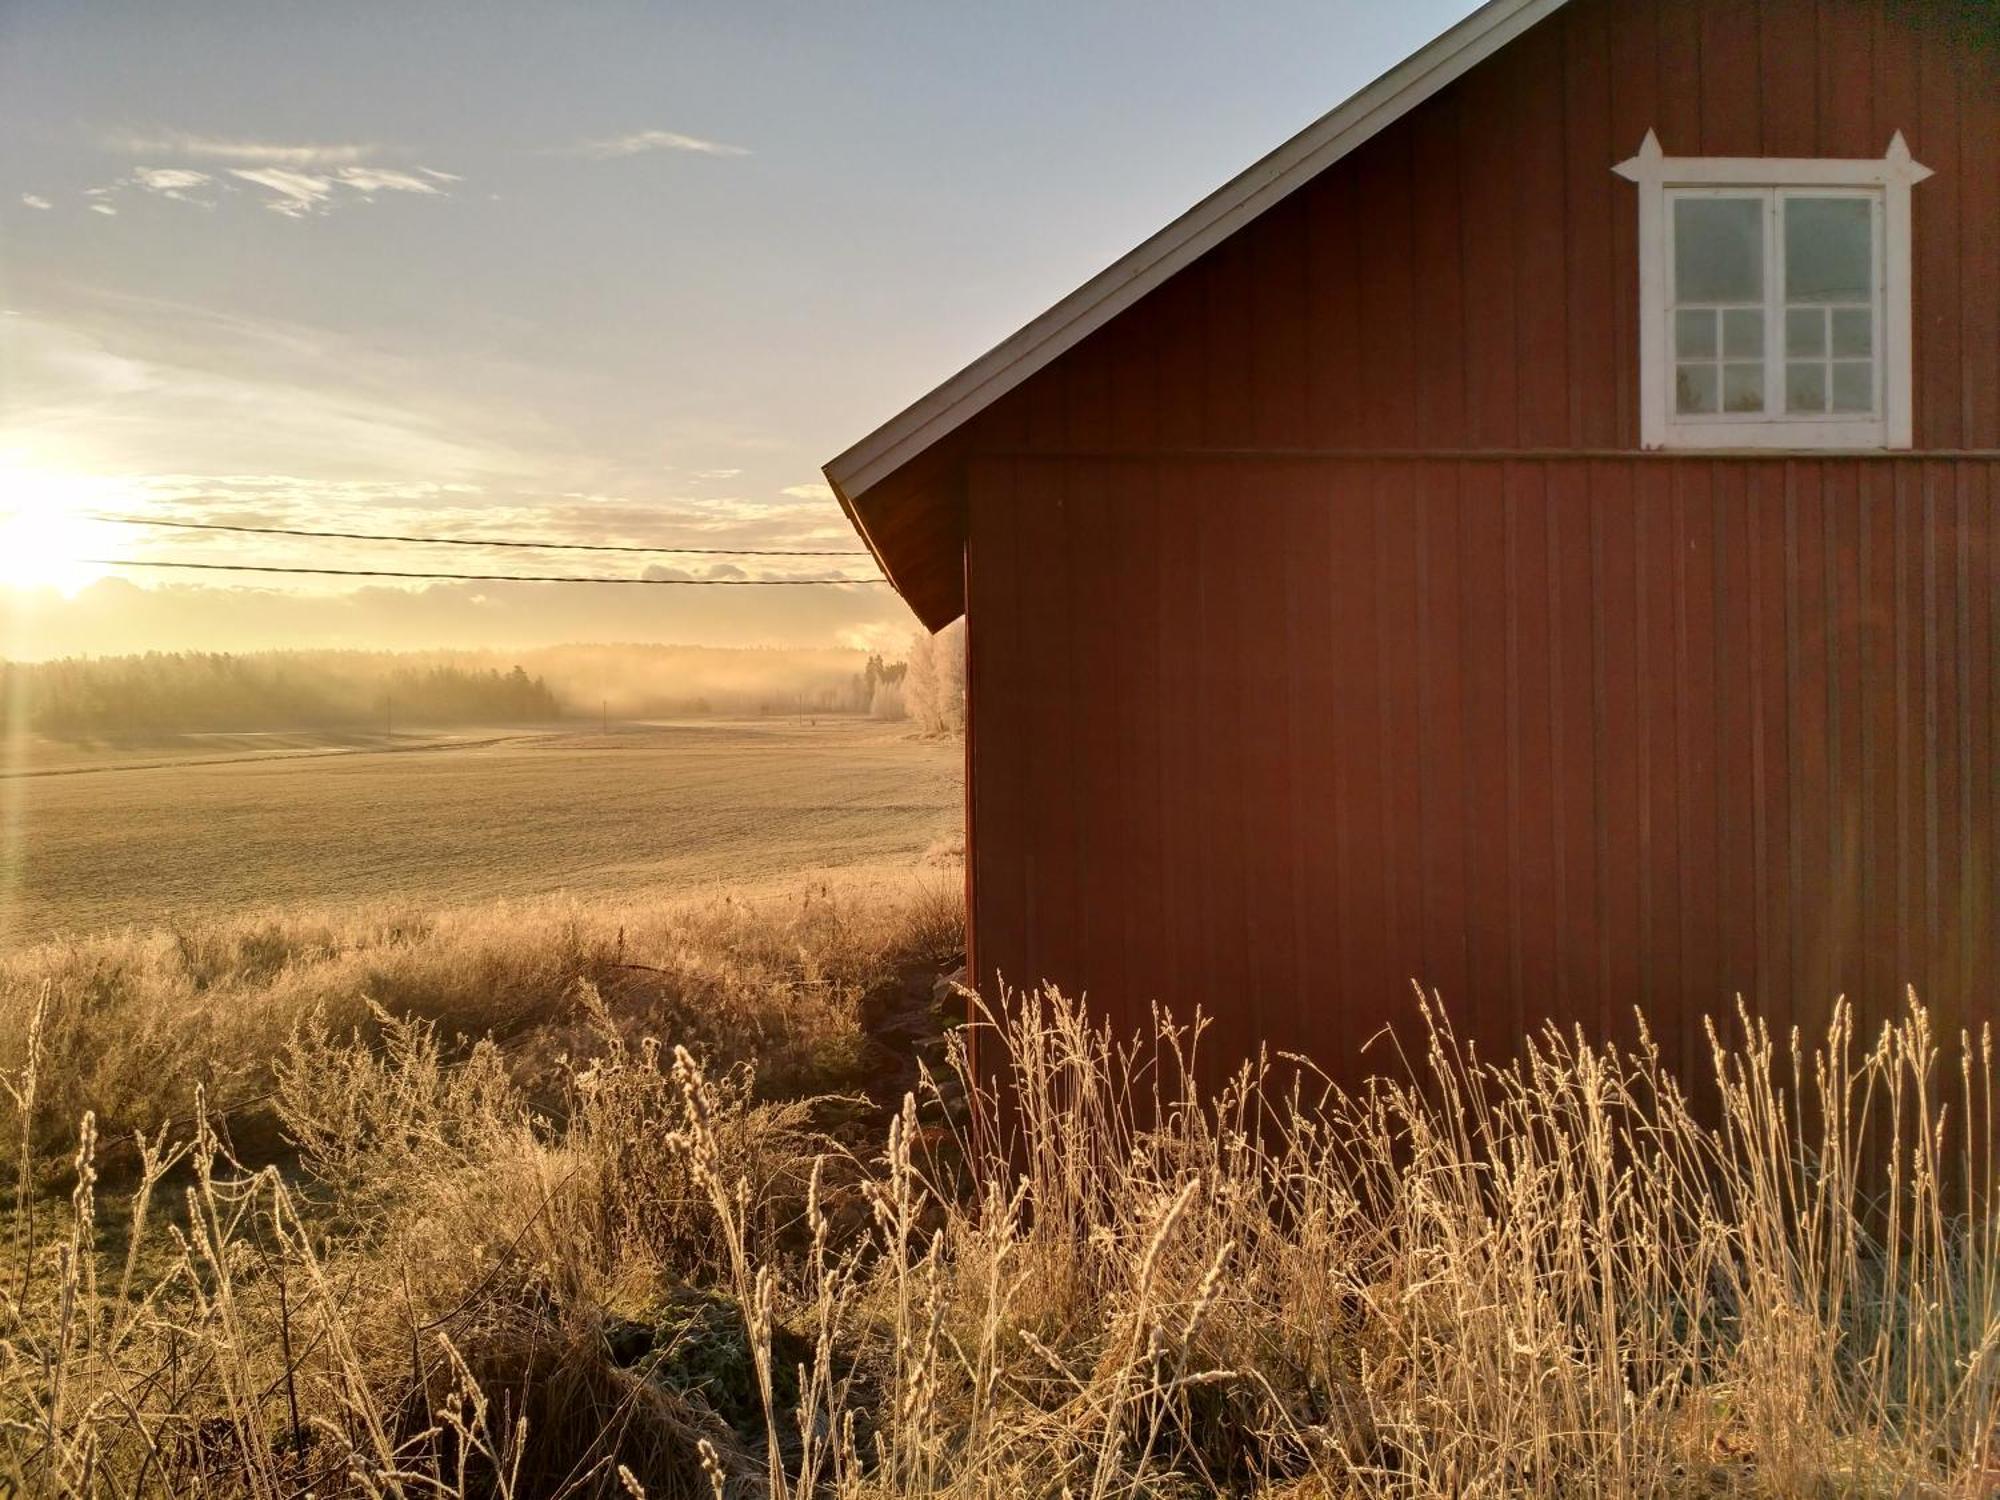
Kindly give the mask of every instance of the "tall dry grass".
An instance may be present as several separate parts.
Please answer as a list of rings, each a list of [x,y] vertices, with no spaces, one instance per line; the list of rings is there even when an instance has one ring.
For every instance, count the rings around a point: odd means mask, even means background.
[[[514,1074],[561,1089],[561,1058],[583,1040],[578,995],[599,995],[628,1033],[670,1036],[726,1062],[757,1058],[766,1089],[782,1092],[851,1073],[861,1042],[854,1009],[863,990],[905,954],[911,922],[921,917],[933,946],[957,940],[935,911],[948,895],[942,875],[905,893],[864,900],[825,883],[754,902],[734,896],[666,903],[542,900],[443,910],[398,905],[345,914],[280,913],[109,933],[29,947],[0,957],[0,1075],[23,1076],[32,1036],[56,1065],[41,1069],[32,1131],[39,1164],[50,1166],[73,1154],[77,1119],[89,1109],[107,1140],[188,1116],[197,1085],[228,1119],[238,1144],[257,1150],[271,1144],[273,1066],[297,1027],[312,1021],[336,1035],[377,1033],[376,1011],[432,1022],[443,1037],[489,1037],[506,1048]]]
[[[1719,1116],[1698,1117],[1655,1060],[1544,1032],[1507,1068],[1473,1061],[1433,1010],[1403,1076],[1348,1095],[1285,1061],[1246,1065],[1218,1099],[1190,1089],[1193,1027],[1120,1042],[1058,995],[1020,997],[979,1050],[1007,1076],[973,1077],[964,1055],[877,1125],[811,1097],[776,1098],[729,1056],[627,1025],[607,997],[583,993],[572,1054],[527,1086],[500,1040],[456,1047],[436,1017],[377,1013],[359,1030],[298,1018],[269,1063],[275,1117],[295,1154],[278,1167],[241,1160],[195,1106],[190,1130],[144,1137],[108,1254],[95,1164],[109,1143],[86,1114],[44,1256],[10,1265],[0,1315],[4,1458],[39,1491],[120,1495],[1170,1495],[1212,1493],[1976,1496],[2000,1491],[2000,1268],[1990,1039],[1933,1037],[1922,1009],[1868,1038],[1842,1012],[1827,1036],[1799,1044],[1736,1018],[1713,1046]],[[59,1094],[60,1054],[44,1049],[12,1089]]]

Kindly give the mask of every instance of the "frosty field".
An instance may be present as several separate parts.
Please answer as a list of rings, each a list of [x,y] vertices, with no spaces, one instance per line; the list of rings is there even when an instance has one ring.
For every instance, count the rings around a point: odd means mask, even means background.
[[[501,730],[329,744],[301,737],[236,736],[143,750],[80,750],[44,743],[12,758],[0,783],[0,818],[15,849],[16,886],[0,904],[0,941],[9,945],[113,926],[299,905],[325,907],[419,898],[443,904],[569,891],[584,895],[745,885],[832,870],[908,869],[934,841],[956,834],[960,809],[960,750],[866,721],[695,720],[545,731]]]

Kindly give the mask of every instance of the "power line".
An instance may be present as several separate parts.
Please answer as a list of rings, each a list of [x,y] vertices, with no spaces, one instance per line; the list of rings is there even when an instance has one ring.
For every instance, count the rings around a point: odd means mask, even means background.
[[[341,568],[107,558],[78,559],[93,566],[129,568],[163,568],[281,574],[438,580],[676,586],[741,586],[878,585],[890,582],[885,578],[817,577],[805,578],[659,578],[558,575],[514,575]]]
[[[199,522],[108,513],[92,513],[92,520],[123,525],[325,539],[364,540],[433,545],[689,555],[796,557],[869,557],[867,550],[763,549],[741,548],[673,547],[488,538],[471,538],[303,529],[269,526]]]

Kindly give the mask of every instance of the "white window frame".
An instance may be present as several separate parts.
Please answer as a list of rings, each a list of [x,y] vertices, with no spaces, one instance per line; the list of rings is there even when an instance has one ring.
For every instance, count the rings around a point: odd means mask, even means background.
[[[1644,448],[1898,450],[1913,447],[1913,389],[1910,188],[1933,173],[1913,160],[1901,132],[1895,134],[1881,159],[1673,158],[1664,156],[1655,133],[1650,130],[1636,155],[1612,169],[1638,186],[1641,439]],[[1766,225],[1765,411],[1758,413],[1679,414],[1675,408],[1671,218],[1667,206],[1677,193],[1732,190],[1765,196],[1774,222],[1784,197],[1820,190],[1873,197],[1878,204],[1875,254],[1879,291],[1875,338],[1877,392],[1875,414],[1788,414],[1784,412],[1782,249],[1777,221]]]

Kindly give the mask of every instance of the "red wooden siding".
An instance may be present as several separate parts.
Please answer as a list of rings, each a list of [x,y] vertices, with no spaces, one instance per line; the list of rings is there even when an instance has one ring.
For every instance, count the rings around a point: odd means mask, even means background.
[[[2000,942],[2000,713],[1998,462],[1966,459],[1107,459],[1018,456],[980,459],[970,473],[975,961],[983,981],[1053,979],[1136,1025],[1153,998],[1215,1014],[1214,1055],[1291,1046],[1352,1077],[1357,1049],[1384,1021],[1410,1018],[1410,980],[1440,989],[1465,1033],[1502,1052],[1543,1017],[1627,1037],[1642,1006],[1673,1054],[1702,1056],[1696,1018],[1745,998],[1778,1025],[1820,1026],[1842,992],[1879,1017],[1913,984],[1948,1026],[1994,1014]]]
[[[1668,155],[1880,156],[1897,129],[1936,175],[1913,190],[1916,448],[2000,450],[2000,41],[1979,45],[1916,19],[1950,9],[1932,0],[1576,0],[1341,162],[996,405],[963,436],[963,451],[1133,451],[1157,445],[1214,449],[1618,449],[1638,446],[1636,192],[1611,171],[1655,128]]]
[[[1673,1061],[1702,1059],[1701,1018],[1745,998],[1777,1026],[1820,1027],[1843,992],[1879,1019],[1914,985],[1948,1029],[2000,1013],[2000,608],[2000,47],[1940,31],[1943,0],[1577,0],[1294,194],[863,497],[912,604],[934,625],[969,607],[973,709],[969,751],[974,968],[981,984],[1057,982],[1134,1027],[1154,999],[1215,1016],[1210,1056],[1297,1047],[1349,1079],[1371,1034],[1411,1012],[1410,981],[1440,990],[1464,1032],[1494,1053],[1545,1018],[1630,1040],[1641,1008]],[[1668,154],[1876,156],[1897,129],[1936,175],[1914,189],[1915,454],[1816,458],[1638,454],[1636,196],[1611,170],[1654,128]]]
[[[999,452],[1626,450],[1638,445],[1636,191],[1610,171],[1655,128],[1668,154],[1879,156],[1897,129],[1936,175],[1914,189],[1915,438],[1917,450],[2000,452],[2000,44],[1971,44],[1935,24],[1950,0],[1577,0],[1369,142],[867,495],[870,523],[920,616],[941,625],[962,607],[959,553],[967,528],[958,471],[970,455]]]

